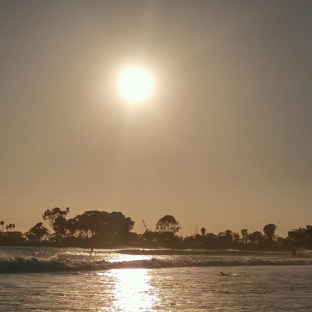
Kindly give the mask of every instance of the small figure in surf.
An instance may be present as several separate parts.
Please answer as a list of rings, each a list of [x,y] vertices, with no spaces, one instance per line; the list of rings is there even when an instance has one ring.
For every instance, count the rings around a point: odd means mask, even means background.
[[[220,275],[223,276],[231,276],[231,272],[227,273],[222,273],[224,272],[220,271]]]

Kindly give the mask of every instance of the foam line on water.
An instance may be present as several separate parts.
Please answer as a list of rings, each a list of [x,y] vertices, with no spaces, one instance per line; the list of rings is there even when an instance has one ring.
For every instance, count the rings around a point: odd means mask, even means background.
[[[312,265],[312,259],[237,259],[226,259],[222,260],[218,259],[167,259],[165,260],[153,258],[149,260],[110,262],[102,260],[95,261],[91,259],[77,260],[78,261],[61,258],[55,258],[45,259],[33,257],[26,258],[20,257],[14,258],[0,258],[0,273],[21,273],[25,272],[30,273],[51,272],[82,271],[108,270],[111,269],[136,268],[156,269],[157,268],[200,267],[221,267],[244,266],[279,266],[302,265]]]

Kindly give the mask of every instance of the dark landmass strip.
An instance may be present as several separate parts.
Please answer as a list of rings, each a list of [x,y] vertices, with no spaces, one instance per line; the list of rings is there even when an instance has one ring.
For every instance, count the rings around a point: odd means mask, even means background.
[[[70,208],[62,209],[56,207],[52,209],[44,211],[42,217],[49,227],[45,227],[43,222],[38,222],[25,233],[15,230],[15,224],[9,223],[4,228],[5,222],[0,220],[1,229],[0,234],[0,246],[26,246],[59,247],[102,248],[117,248],[124,247],[154,249],[154,254],[158,253],[157,248],[166,248],[170,249],[171,254],[189,249],[196,250],[202,254],[204,250],[233,250],[262,252],[267,251],[291,251],[293,257],[302,257],[295,251],[301,248],[312,250],[312,226],[308,225],[302,228],[290,230],[286,239],[275,234],[277,226],[271,223],[264,226],[263,231],[256,231],[249,233],[248,229],[242,229],[240,233],[234,232],[228,229],[217,234],[207,233],[205,227],[200,228],[200,234],[196,233],[183,237],[179,233],[182,227],[173,215],[165,215],[157,221],[155,231],[148,230],[143,219],[142,221],[146,231],[141,234],[133,232],[134,221],[120,212],[111,212],[92,210],[68,219]]]

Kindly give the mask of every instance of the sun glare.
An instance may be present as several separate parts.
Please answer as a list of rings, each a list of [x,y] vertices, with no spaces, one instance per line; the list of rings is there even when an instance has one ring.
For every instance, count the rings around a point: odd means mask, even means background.
[[[111,283],[114,287],[114,294],[116,300],[114,306],[114,311],[137,311],[142,310],[147,311],[151,311],[154,303],[158,299],[153,290],[153,286],[151,284],[151,276],[147,269],[119,269],[115,270],[112,270],[107,274],[113,278],[113,282]],[[105,282],[107,283],[107,279]]]
[[[152,90],[152,79],[149,73],[140,68],[132,67],[124,70],[120,78],[119,83],[120,92],[125,98],[131,102],[138,102],[143,100],[148,97]]]

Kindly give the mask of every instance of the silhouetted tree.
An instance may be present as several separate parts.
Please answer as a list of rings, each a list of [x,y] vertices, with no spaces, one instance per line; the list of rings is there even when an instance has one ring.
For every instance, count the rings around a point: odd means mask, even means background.
[[[48,237],[49,233],[49,231],[45,226],[44,227],[42,222],[39,222],[27,232],[26,231],[25,235],[29,241],[38,241],[40,242],[44,237]]]
[[[11,233],[14,227],[15,229],[15,224],[14,226],[11,222],[10,224],[6,225],[6,230],[9,231],[10,229]]]
[[[227,231],[223,231],[219,233],[218,232],[218,237],[219,243],[230,243],[233,239],[232,231],[230,230],[225,230]]]
[[[284,246],[282,245],[286,246],[289,245],[289,240],[285,238],[277,236],[276,239],[276,241],[279,245]]]
[[[234,241],[237,242],[241,241],[240,240],[240,236],[239,233],[236,232],[232,232],[232,236]]]
[[[55,221],[59,218],[65,218],[69,212],[70,210],[68,206],[65,210],[61,210],[60,208],[56,207],[51,210],[46,210],[42,216],[43,220],[47,222],[50,227],[58,234],[57,232],[58,228],[58,223]]]
[[[55,220],[54,224],[54,228],[55,232],[58,236],[62,237],[66,235],[67,220],[64,216],[60,216]]]
[[[206,232],[206,229],[204,227],[202,228],[201,229],[202,236],[204,236]]]
[[[171,215],[166,215],[160,219],[159,220],[156,225],[156,231],[161,232],[171,232],[175,234],[176,233],[181,229],[181,226],[180,226],[178,221]]]
[[[68,220],[64,225],[64,230],[67,234],[78,238],[85,239],[93,237],[100,239],[106,242],[125,242],[131,239],[131,235],[128,233],[133,229],[134,223],[129,217],[125,217],[121,212],[114,212],[110,213],[103,211],[87,211],[83,214]]]
[[[9,231],[5,233],[6,239],[6,245],[17,246],[23,244],[25,241],[25,237],[24,237],[22,232],[16,231]]]
[[[296,244],[304,245],[305,246],[310,247],[310,246],[312,243],[312,227],[311,225],[307,225],[306,228],[299,227],[301,228],[297,229],[292,229],[292,230],[288,232],[288,236],[287,238]]]
[[[233,239],[233,232],[230,230],[226,230],[225,233],[226,238],[227,237],[229,241],[232,241]]]
[[[305,238],[306,237],[305,233],[305,229],[300,227],[299,229],[292,229],[292,230],[288,232],[288,237],[286,237],[292,241],[292,242],[296,243],[300,243],[304,244]]]
[[[248,239],[248,233],[249,235],[248,230],[249,229],[242,229],[241,232],[242,237],[242,241],[245,245],[247,243]]]
[[[275,224],[268,224],[264,226],[263,231],[266,237],[267,241],[271,242],[273,239],[276,229],[277,228]]]
[[[307,225],[305,231],[305,233],[309,242],[310,246],[312,243],[312,227],[311,225]]]
[[[109,232],[110,237],[116,242],[123,242],[123,243],[127,242],[130,238],[129,232],[132,230],[135,222],[130,219],[132,218],[127,217],[120,212],[113,211],[113,212],[109,214],[109,220],[108,224]]]
[[[249,234],[248,237],[248,238],[251,243],[258,244],[262,241],[263,237],[262,233],[258,231],[256,231],[254,232]]]
[[[173,232],[167,231],[165,232],[160,232],[158,238],[158,242],[168,244],[173,243],[178,241],[180,239],[176,236],[175,236]]]
[[[2,227],[2,232],[4,232],[4,221],[1,221],[0,224]]]

